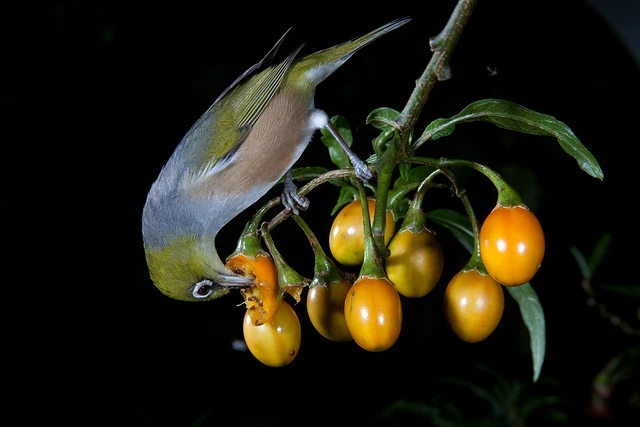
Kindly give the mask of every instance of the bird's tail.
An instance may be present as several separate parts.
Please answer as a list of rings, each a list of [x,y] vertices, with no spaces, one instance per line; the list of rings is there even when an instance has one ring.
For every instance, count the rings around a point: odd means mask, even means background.
[[[302,73],[307,72],[307,77],[316,84],[318,84],[338,68],[356,52],[383,35],[398,28],[411,20],[409,17],[403,17],[392,21],[375,29],[368,33],[359,37],[343,43],[311,54],[304,57],[297,62],[294,67],[299,68]]]

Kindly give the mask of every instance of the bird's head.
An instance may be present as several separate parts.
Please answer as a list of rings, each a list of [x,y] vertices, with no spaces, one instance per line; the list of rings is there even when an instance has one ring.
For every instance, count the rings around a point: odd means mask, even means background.
[[[164,294],[176,300],[199,302],[213,300],[229,293],[231,289],[246,287],[251,285],[253,279],[235,274],[222,263],[217,253],[213,240],[208,241],[198,236],[182,236],[173,238],[165,244],[153,246],[145,243],[145,254],[151,278],[156,287]]]

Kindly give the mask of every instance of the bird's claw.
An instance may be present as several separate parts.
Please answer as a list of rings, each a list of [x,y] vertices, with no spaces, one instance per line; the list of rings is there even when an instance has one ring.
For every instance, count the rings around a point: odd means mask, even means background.
[[[356,176],[360,181],[367,182],[373,178],[373,173],[369,169],[366,163],[358,158],[354,159],[351,159],[354,168],[354,172]]]
[[[297,195],[297,188],[292,180],[285,180],[284,187],[281,197],[281,201],[285,209],[289,210],[295,214],[299,216],[300,210],[306,210],[309,206],[309,201],[306,197]]]

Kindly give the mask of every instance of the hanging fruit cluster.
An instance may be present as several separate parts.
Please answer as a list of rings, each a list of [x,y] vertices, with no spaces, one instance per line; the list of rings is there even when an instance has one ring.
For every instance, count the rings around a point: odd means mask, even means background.
[[[323,249],[322,244],[301,216],[284,210],[267,222],[264,218],[266,212],[279,204],[279,198],[273,199],[256,212],[239,239],[236,251],[225,262],[234,272],[255,278],[255,286],[242,290],[245,310],[243,330],[248,349],[261,362],[270,366],[285,366],[295,359],[301,348],[301,326],[295,307],[306,291],[306,313],[317,332],[331,342],[353,341],[363,349],[373,352],[385,351],[396,343],[402,330],[403,298],[426,298],[442,282],[445,259],[440,241],[428,223],[435,224],[449,231],[471,253],[468,261],[444,286],[442,312],[453,334],[465,342],[476,343],[488,338],[500,324],[505,306],[505,290],[509,291],[519,305],[521,312],[536,311],[538,318],[542,316],[539,301],[530,284],[544,261],[545,237],[539,220],[514,189],[489,167],[467,160],[421,157],[414,154],[424,142],[450,134],[455,122],[509,115],[509,121],[492,120],[500,127],[555,137],[587,173],[601,180],[602,174],[596,160],[562,122],[503,100],[477,101],[452,118],[434,120],[416,141],[400,138],[393,123],[399,113],[386,108],[373,111],[367,121],[382,131],[373,143],[374,153],[369,161],[377,174],[374,182],[364,185],[356,180],[345,159],[336,155],[337,141],[327,133],[321,137],[338,169],[306,168],[293,171],[294,178],[308,181],[298,194],[303,197],[318,186],[331,182],[341,189],[334,211],[335,216],[327,238],[330,257]],[[279,253],[270,231],[287,218],[296,220],[314,252],[314,276],[309,279],[296,272]],[[470,168],[488,179],[497,189],[497,202],[481,223],[476,217],[467,194],[460,186],[456,173],[462,168]],[[445,209],[424,210],[424,197],[427,189],[445,189],[458,197],[466,213]],[[535,371],[539,373],[544,342],[544,323],[527,322],[531,336]],[[350,145],[350,130],[344,118],[337,116],[331,120]],[[347,270],[360,269],[357,274]]]

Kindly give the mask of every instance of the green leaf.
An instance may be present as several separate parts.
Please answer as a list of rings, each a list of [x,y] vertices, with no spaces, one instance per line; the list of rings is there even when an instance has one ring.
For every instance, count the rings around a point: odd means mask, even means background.
[[[599,285],[598,288],[625,296],[640,300],[640,285]]]
[[[612,241],[612,234],[605,233],[599,240],[594,247],[594,248],[588,261],[580,251],[574,246],[570,247],[570,251],[575,258],[582,275],[585,279],[590,280],[598,267],[606,255]]]
[[[393,130],[396,128],[395,121],[400,113],[392,108],[385,107],[381,107],[374,110],[367,116],[366,120],[366,124],[372,124],[376,128],[383,131]]]
[[[421,165],[411,169],[408,174],[402,175],[394,182],[393,187],[396,188],[411,184],[420,183],[432,173],[437,169],[433,166],[427,165]]]
[[[537,135],[554,137],[559,143],[562,149],[576,160],[580,168],[592,177],[603,180],[603,173],[596,159],[581,142],[567,125],[551,116],[533,111],[513,102],[499,99],[486,99],[471,103],[458,114],[448,118],[434,120],[428,125],[416,144],[416,148],[429,139],[434,140],[451,134],[458,123],[477,121],[487,121],[501,128],[518,132]]]
[[[522,285],[506,287],[510,295],[515,299],[519,306],[521,315],[530,335],[530,345],[532,353],[533,367],[533,381],[535,382],[539,377],[544,360],[546,348],[545,318],[543,310],[536,293],[533,288],[528,282]]]
[[[502,405],[501,401],[495,395],[490,393],[485,386],[479,385],[475,382],[466,380],[461,378],[446,378],[440,382],[447,384],[452,384],[460,386],[466,389],[471,393],[480,399],[484,400],[489,404],[495,409],[498,410]]]
[[[399,114],[399,112],[390,108],[382,107],[373,111],[367,116],[366,123],[371,124],[376,128],[382,131],[373,142],[374,152],[379,155],[384,151],[385,146],[392,138],[396,130],[395,121]]]
[[[474,246],[474,236],[469,219],[466,215],[464,215],[457,211],[448,209],[438,209],[427,212],[426,215],[427,219],[436,223],[450,231],[454,236],[465,248],[468,252],[472,253]]]
[[[351,186],[341,186],[340,193],[338,199],[330,215],[333,216],[344,206],[357,198],[358,191],[355,187]]]
[[[544,312],[537,296],[531,285],[527,283],[519,286],[506,287],[510,294],[516,301],[519,307],[521,315],[530,335],[530,345],[532,353],[533,367],[533,378],[534,382],[538,380],[544,359],[546,347],[546,337]],[[474,245],[474,235],[468,217],[454,210],[438,209],[426,213],[427,219],[431,220],[449,230],[456,237],[469,253],[473,253]]]
[[[321,128],[321,140],[328,149],[331,160],[338,168],[342,169],[351,167],[348,157],[338,142],[329,132],[326,128]],[[345,143],[350,147],[353,141],[352,131],[348,123],[344,117],[337,115],[331,118],[332,123],[341,136]]]
[[[411,170],[411,163],[406,162],[402,162],[398,164],[398,170],[400,174],[400,179],[408,180],[409,174]]]
[[[583,254],[574,246],[569,249],[572,254],[576,260],[581,272],[582,276],[587,279],[591,279],[591,273],[590,268]]]
[[[592,275],[593,275],[607,253],[612,241],[612,235],[606,232],[599,240],[596,244],[589,259],[589,267]]]
[[[397,222],[400,223],[405,217],[410,205],[411,200],[406,196],[404,197],[399,197],[393,201],[393,204],[388,204],[388,209],[391,209],[393,212]]]
[[[389,129],[382,132],[376,138],[373,142],[373,146],[375,154],[373,155],[381,155],[386,147],[386,144],[391,140],[395,133],[395,129]]]
[[[395,186],[389,190],[387,202],[387,208],[393,211],[397,221],[401,221],[404,217],[408,209],[411,202],[411,198],[408,195],[416,190],[417,186],[408,184],[407,185]]]
[[[526,420],[534,411],[542,410],[543,407],[550,407],[546,410],[551,411],[555,408],[552,408],[567,401],[559,396],[549,395],[545,395],[543,396],[528,396],[518,409],[518,411],[522,420]]]

